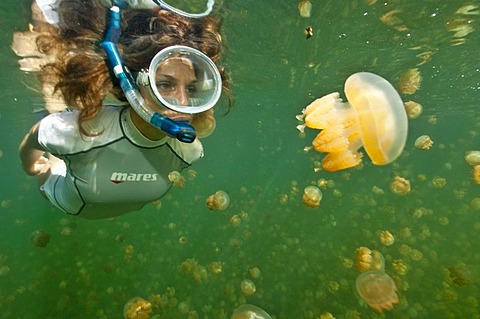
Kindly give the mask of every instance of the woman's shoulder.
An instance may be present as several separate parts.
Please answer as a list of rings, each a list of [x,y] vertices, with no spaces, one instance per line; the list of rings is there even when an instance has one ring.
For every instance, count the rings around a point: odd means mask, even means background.
[[[91,133],[91,136],[85,136],[81,134],[78,124],[79,111],[65,111],[51,114],[41,120],[39,127],[39,143],[52,153],[61,154],[68,154],[87,150],[94,147],[110,142],[123,136],[119,122],[119,117],[123,107],[104,106],[95,119],[85,122],[84,127],[87,132]]]

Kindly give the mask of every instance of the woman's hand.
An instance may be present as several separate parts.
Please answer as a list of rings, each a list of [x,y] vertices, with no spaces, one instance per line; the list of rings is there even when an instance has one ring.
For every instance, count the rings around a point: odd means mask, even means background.
[[[45,152],[38,142],[38,130],[39,122],[33,126],[28,134],[24,138],[20,145],[19,150],[20,157],[24,171],[30,175],[37,175],[45,172],[49,169],[48,160],[46,157],[44,157]]]
[[[36,175],[46,173],[50,168],[50,164],[49,159],[42,155],[37,160],[33,165],[32,169],[29,171],[33,174],[30,175]]]

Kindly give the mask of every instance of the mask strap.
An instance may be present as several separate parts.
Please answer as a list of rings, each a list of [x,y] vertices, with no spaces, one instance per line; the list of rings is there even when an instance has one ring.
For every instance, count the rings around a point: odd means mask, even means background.
[[[209,15],[211,12],[215,3],[215,0],[208,0],[207,7],[207,8],[204,12],[200,13],[190,13],[183,11],[168,4],[165,1],[161,0],[153,0],[153,2],[154,2],[162,8],[173,12],[180,15],[191,18],[202,18]]]

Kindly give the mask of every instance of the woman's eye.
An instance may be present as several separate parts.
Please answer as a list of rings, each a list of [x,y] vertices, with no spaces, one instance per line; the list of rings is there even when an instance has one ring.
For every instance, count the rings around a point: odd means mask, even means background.
[[[186,87],[186,90],[189,95],[192,95],[196,93],[197,91],[197,89],[195,85],[190,85]]]
[[[158,90],[161,91],[169,91],[173,90],[173,86],[171,82],[163,81],[156,84]]]

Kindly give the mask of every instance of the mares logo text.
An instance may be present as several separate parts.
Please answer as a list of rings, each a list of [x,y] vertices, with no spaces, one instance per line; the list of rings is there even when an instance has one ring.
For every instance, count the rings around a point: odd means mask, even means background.
[[[152,182],[157,180],[157,174],[141,173],[131,173],[117,172],[113,172],[112,176],[111,177],[111,181],[116,184],[118,184],[124,182]]]

